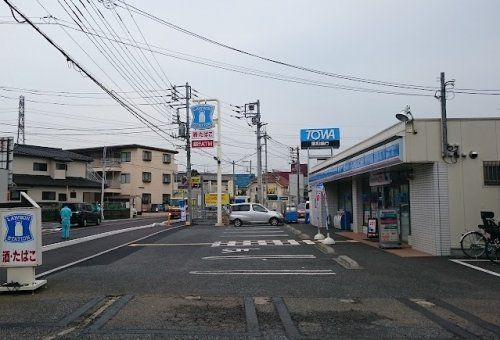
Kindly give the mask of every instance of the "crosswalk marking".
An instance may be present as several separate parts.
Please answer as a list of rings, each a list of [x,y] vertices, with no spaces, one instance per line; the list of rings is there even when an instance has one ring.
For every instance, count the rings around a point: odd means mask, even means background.
[[[249,240],[229,241],[225,242],[223,241],[219,241],[212,243],[211,247],[222,247],[220,246],[226,247],[259,246],[288,246],[309,245],[313,245],[317,242],[310,240],[302,240],[298,241],[293,239],[288,239],[286,240]]]

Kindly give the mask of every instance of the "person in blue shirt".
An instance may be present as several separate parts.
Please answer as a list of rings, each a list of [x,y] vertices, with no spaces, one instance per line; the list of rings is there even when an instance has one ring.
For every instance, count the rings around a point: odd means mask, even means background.
[[[67,206],[64,206],[61,210],[60,212],[62,228],[61,231],[62,235],[62,239],[69,239],[70,237],[70,233],[71,217],[72,213],[71,209]]]

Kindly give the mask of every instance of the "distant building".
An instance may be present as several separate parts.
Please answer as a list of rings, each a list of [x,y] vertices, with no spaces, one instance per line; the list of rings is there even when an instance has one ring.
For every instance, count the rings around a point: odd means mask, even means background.
[[[81,154],[56,148],[52,148],[32,145],[16,144],[14,148],[13,173],[13,186],[10,192],[10,200],[19,200],[21,191],[28,193],[31,197],[43,207],[57,207],[59,202],[71,201],[76,202],[94,202],[96,196],[101,192],[101,184],[89,171],[88,165],[92,162],[92,158]]]
[[[205,194],[213,194],[217,193],[217,173],[200,173],[191,175],[192,185],[192,195],[193,205],[201,207],[205,205]],[[187,190],[188,186],[186,173],[183,172],[178,174],[178,187],[174,194],[174,199],[177,200],[187,198]],[[233,178],[232,174],[222,174],[222,182],[221,193],[228,195],[230,201],[234,197],[233,184]]]
[[[287,177],[289,173],[283,172],[271,172],[263,177],[263,186],[264,190],[267,190],[265,197],[266,202],[277,201],[284,201],[288,202],[290,194],[289,187],[289,181]],[[254,178],[247,188],[247,194],[252,202],[258,202],[258,183],[257,178]]]
[[[175,189],[175,181],[177,177],[177,165],[175,161],[175,155],[179,152],[172,150],[135,144],[107,146],[105,159],[103,160],[103,147],[82,148],[70,150],[94,159],[91,165],[94,171],[101,175],[105,173],[107,186],[105,190],[105,201],[130,201],[138,211],[149,211],[159,209],[161,205],[169,205]]]

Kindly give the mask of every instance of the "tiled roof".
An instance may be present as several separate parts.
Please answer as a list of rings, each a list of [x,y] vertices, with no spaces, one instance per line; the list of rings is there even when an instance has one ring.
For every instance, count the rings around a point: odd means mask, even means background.
[[[63,162],[80,161],[88,162],[92,162],[94,160],[92,158],[59,148],[54,148],[31,145],[19,144],[14,144],[14,156],[24,156],[45,158]]]
[[[42,186],[45,187],[54,187],[85,188],[101,188],[101,183],[95,181],[80,177],[68,177],[65,179],[54,179],[49,176],[30,175],[24,174],[13,174],[13,182],[19,187],[23,186],[38,187]]]
[[[264,175],[263,180],[265,181],[267,177],[267,182],[270,183],[276,183],[280,185],[281,187],[285,188],[289,186],[289,180],[284,176],[279,173],[268,173],[266,177],[266,175]],[[253,183],[257,183],[257,178],[254,178],[251,183],[248,184],[250,185]]]

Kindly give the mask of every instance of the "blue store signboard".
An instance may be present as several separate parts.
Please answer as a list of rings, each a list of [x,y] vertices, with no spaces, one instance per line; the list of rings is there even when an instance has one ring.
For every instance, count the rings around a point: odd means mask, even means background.
[[[300,132],[301,148],[305,149],[314,148],[339,148],[340,144],[340,128],[312,128],[310,129],[301,129]]]
[[[200,105],[191,106],[192,116],[191,128],[197,130],[203,130],[212,128],[214,125],[213,119],[214,107],[215,106],[204,104]]]
[[[387,144],[365,152],[360,155],[347,160],[310,175],[309,183],[321,183],[356,174],[387,164],[401,163],[403,158],[402,141],[403,140],[399,139]]]

